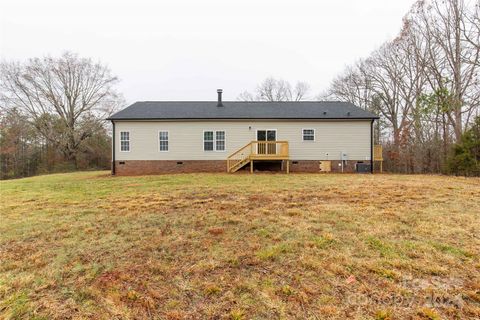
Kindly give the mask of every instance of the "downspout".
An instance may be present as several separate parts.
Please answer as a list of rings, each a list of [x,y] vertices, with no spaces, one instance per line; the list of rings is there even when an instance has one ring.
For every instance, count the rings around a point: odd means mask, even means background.
[[[370,139],[371,141],[370,156],[371,160],[370,161],[370,169],[372,175],[374,170],[374,167],[373,169],[374,164],[373,155],[373,131],[374,119],[372,119],[371,122],[371,135]]]
[[[116,134],[115,133],[115,123],[112,119],[112,156],[111,173],[113,175],[115,175],[115,139]]]

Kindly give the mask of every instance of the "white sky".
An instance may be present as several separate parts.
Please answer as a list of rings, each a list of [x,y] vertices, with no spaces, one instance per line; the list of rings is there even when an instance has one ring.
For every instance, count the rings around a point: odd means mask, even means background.
[[[107,64],[121,80],[119,87],[128,103],[140,100],[216,100],[216,88],[224,88],[224,100],[235,100],[238,94],[245,89],[251,90],[266,77],[271,76],[294,82],[305,81],[312,86],[312,97],[327,88],[333,77],[347,65],[368,54],[382,43],[397,36],[403,17],[415,0],[169,0],[150,1],[146,0],[125,1],[115,0],[0,0],[0,59],[23,60],[33,56],[58,55],[67,50],[88,56]]]

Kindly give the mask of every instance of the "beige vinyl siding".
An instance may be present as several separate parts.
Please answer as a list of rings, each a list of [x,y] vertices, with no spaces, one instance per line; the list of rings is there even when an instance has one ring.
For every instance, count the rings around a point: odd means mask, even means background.
[[[284,140],[289,141],[290,151],[290,159],[295,160],[340,160],[341,151],[347,153],[348,160],[370,160],[370,120],[349,120],[347,121],[210,121],[175,122],[149,121],[116,121],[116,140],[115,154],[116,160],[224,160],[232,153],[256,138],[256,131],[263,129],[277,129],[277,140]],[[225,131],[225,151],[203,151],[203,131]],[[120,131],[130,131],[130,152],[120,152]],[[165,152],[159,152],[159,131],[169,131],[169,150]],[[315,129],[315,141],[302,141],[302,129]]]

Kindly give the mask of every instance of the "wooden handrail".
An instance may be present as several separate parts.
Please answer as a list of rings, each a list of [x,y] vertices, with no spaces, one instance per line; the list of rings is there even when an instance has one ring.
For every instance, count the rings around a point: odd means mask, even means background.
[[[251,148],[252,143],[250,142],[233,153],[231,155],[227,157],[227,172],[231,172],[231,170],[250,157],[252,146]],[[250,146],[250,150],[247,151],[247,150]]]
[[[252,155],[258,158],[284,158],[288,157],[288,141],[253,141],[252,144],[253,148]]]
[[[239,149],[227,157],[227,158],[231,158],[232,157],[243,150],[244,149],[251,145],[252,143],[253,142],[249,142],[249,143]]]
[[[383,150],[382,145],[374,145],[373,154],[373,160],[376,161],[383,161]]]
[[[238,170],[238,169],[251,161],[256,160],[276,160],[283,160],[288,159],[289,153],[289,148],[288,141],[260,141],[256,140],[250,142],[233,153],[227,157],[227,171],[230,172]]]
[[[274,140],[276,141],[261,141],[255,140],[257,141],[252,141],[249,143],[275,143],[288,144],[288,141]]]
[[[273,144],[273,143],[277,144],[278,143],[283,144],[287,144],[288,146],[288,141],[252,141],[250,142],[239,149],[227,157],[227,158],[231,158],[238,153],[242,152],[241,151],[249,146],[253,147],[253,144],[260,143],[269,143]]]

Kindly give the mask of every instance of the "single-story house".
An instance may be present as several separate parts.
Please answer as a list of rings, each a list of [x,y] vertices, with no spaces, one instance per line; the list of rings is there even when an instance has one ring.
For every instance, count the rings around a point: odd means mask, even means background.
[[[235,172],[239,170],[248,170],[253,171],[268,163],[281,170],[300,172],[319,172],[323,171],[344,172],[364,171],[373,172],[374,149],[373,138],[373,124],[377,116],[350,103],[329,101],[267,102],[222,101],[222,90],[218,89],[218,101],[144,101],[135,103],[108,118],[113,123],[112,156],[112,174],[123,175],[133,175],[178,172]]]

